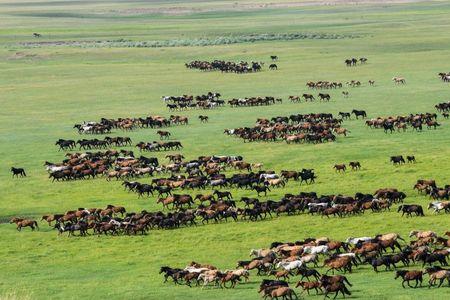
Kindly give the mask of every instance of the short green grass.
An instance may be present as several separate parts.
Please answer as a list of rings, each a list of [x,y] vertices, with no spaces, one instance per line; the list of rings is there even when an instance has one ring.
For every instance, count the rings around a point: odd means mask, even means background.
[[[360,88],[348,88],[351,97],[343,100],[339,90],[330,92],[333,97],[331,103],[284,104],[265,107],[182,112],[191,118],[191,125],[169,128],[174,138],[184,144],[183,154],[188,158],[209,154],[243,155],[248,162],[263,162],[268,170],[314,168],[318,176],[317,184],[308,186],[289,183],[286,189],[273,190],[266,199],[278,199],[286,192],[313,191],[324,194],[370,192],[382,187],[394,186],[408,194],[407,202],[425,205],[430,201],[411,189],[417,178],[435,178],[441,186],[450,182],[449,146],[450,122],[439,118],[443,126],[436,130],[388,134],[366,128],[361,120],[346,121],[344,125],[352,132],[348,138],[339,138],[337,142],[318,145],[287,145],[283,143],[246,143],[223,134],[223,129],[252,125],[257,118],[297,113],[350,111],[354,108],[366,110],[371,117],[434,111],[435,103],[448,100],[450,86],[439,81],[436,74],[450,69],[448,61],[450,4],[444,1],[402,5],[320,6],[226,12],[217,8],[227,2],[205,1],[190,3],[177,2],[65,1],[28,2],[0,0],[0,153],[2,169],[0,173],[1,232],[0,263],[0,298],[35,299],[53,298],[222,299],[256,299],[260,278],[253,274],[249,283],[230,290],[188,288],[164,284],[158,270],[161,265],[182,266],[193,260],[214,264],[224,269],[233,267],[237,260],[246,258],[250,249],[264,247],[274,240],[296,240],[311,236],[329,236],[335,239],[394,231],[406,236],[410,229],[432,229],[441,233],[449,228],[449,216],[427,213],[426,217],[406,219],[393,212],[338,219],[303,215],[276,218],[256,223],[232,222],[166,231],[151,231],[148,236],[137,236],[70,238],[59,236],[42,222],[40,232],[18,232],[6,221],[13,216],[39,217],[46,213],[60,212],[79,207],[102,207],[108,204],[122,205],[131,211],[160,209],[154,198],[142,199],[123,191],[120,182],[107,182],[103,179],[71,182],[51,183],[43,167],[43,161],[59,161],[64,157],[53,144],[59,138],[79,138],[72,128],[74,123],[86,120],[155,114],[170,115],[159,99],[162,95],[199,94],[212,90],[221,92],[225,98],[261,95],[283,97],[306,92],[305,83],[311,80],[361,80],[365,84]],[[140,48],[23,47],[20,43],[37,41],[31,37],[32,32],[43,33],[42,41],[71,41],[128,39],[138,41],[206,38],[257,33],[286,33],[305,32],[361,36],[356,39],[276,41],[204,47]],[[375,273],[364,265],[350,275],[353,298],[396,299],[443,299],[450,294],[448,288],[403,290],[390,272]],[[266,60],[273,54],[280,56],[279,71],[242,75],[186,70],[183,64],[193,59]],[[180,15],[165,15],[150,13],[127,15],[107,11],[146,8],[159,8],[163,6],[212,8],[208,12]],[[362,171],[336,175],[332,165],[358,159],[363,165]],[[134,142],[156,140],[156,130],[140,129],[129,134],[118,131],[112,135],[130,135]],[[389,155],[414,154],[418,163],[394,168],[388,161]],[[353,56],[368,56],[369,64],[347,69],[342,60]],[[25,167],[30,176],[25,179],[12,179],[8,171],[12,165]],[[395,75],[405,76],[408,82],[406,86],[394,86],[390,80]],[[210,123],[205,125],[196,120],[199,114],[209,114]],[[234,196],[254,196],[253,192],[232,190]],[[374,88],[367,85],[369,78],[376,81]],[[156,153],[161,160],[166,153]]]

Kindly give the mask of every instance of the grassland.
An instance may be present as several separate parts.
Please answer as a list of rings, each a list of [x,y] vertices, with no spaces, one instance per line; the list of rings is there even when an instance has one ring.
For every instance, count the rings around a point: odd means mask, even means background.
[[[232,10],[223,8],[228,2],[208,1],[182,2],[148,1],[13,1],[0,0],[0,153],[2,169],[0,173],[0,236],[0,298],[67,299],[84,297],[88,299],[257,299],[256,288],[260,279],[252,275],[251,283],[229,290],[187,288],[164,284],[157,273],[161,265],[183,266],[192,260],[215,264],[221,268],[234,267],[236,260],[247,258],[249,249],[263,247],[275,240],[295,240],[310,236],[329,236],[337,239],[394,231],[405,235],[412,229],[449,230],[449,216],[427,214],[424,218],[404,219],[394,212],[339,219],[326,219],[302,215],[250,223],[242,222],[201,226],[170,231],[152,231],[145,237],[100,237],[74,238],[60,237],[43,223],[39,232],[18,232],[7,222],[11,216],[37,217],[46,213],[59,212],[79,207],[102,207],[107,204],[124,205],[128,210],[159,209],[154,199],[140,199],[123,191],[119,183],[102,180],[51,183],[43,167],[43,161],[59,161],[64,157],[53,144],[59,138],[79,138],[72,125],[84,120],[154,114],[170,115],[159,99],[163,95],[200,94],[210,90],[221,92],[225,98],[260,95],[286,96],[306,92],[305,82],[311,80],[376,80],[376,86],[349,89],[350,97],[344,100],[337,91],[331,91],[331,103],[284,104],[257,108],[224,108],[208,112],[211,122],[203,126],[195,118],[204,111],[182,112],[192,119],[190,126],[170,128],[174,138],[183,141],[185,157],[192,158],[206,154],[242,155],[249,162],[263,162],[269,170],[315,168],[318,182],[310,186],[289,183],[286,189],[275,190],[266,198],[278,199],[286,192],[313,191],[325,194],[338,193],[371,192],[380,187],[394,186],[408,194],[407,202],[426,204],[429,200],[411,189],[417,178],[434,178],[442,185],[450,182],[449,146],[450,121],[439,119],[443,126],[436,130],[388,134],[366,128],[361,120],[351,120],[344,124],[352,133],[334,143],[315,145],[287,145],[283,142],[247,144],[222,134],[224,128],[252,125],[257,118],[297,113],[349,111],[354,108],[365,109],[370,117],[433,111],[436,103],[448,100],[450,86],[441,82],[436,73],[450,70],[449,55],[450,4],[445,1],[396,5],[387,3],[367,5],[306,6]],[[101,41],[123,39],[135,41],[160,41],[271,33],[315,33],[360,36],[356,38],[277,41],[198,47],[145,48],[50,46],[27,47],[33,32],[43,33],[42,41]],[[349,277],[353,285],[353,298],[368,299],[443,299],[450,296],[449,288],[404,290],[390,272],[375,273],[366,267],[362,267]],[[182,64],[193,59],[214,59],[267,61],[271,54],[280,56],[279,71],[240,75],[186,70]],[[361,171],[336,174],[332,169],[333,164],[358,159],[364,167]],[[418,164],[397,167],[389,164],[388,157],[397,154],[415,154]],[[156,139],[156,131],[149,129],[141,129],[128,134],[133,141]],[[342,60],[353,56],[368,56],[369,64],[347,69]],[[25,167],[30,176],[25,179],[12,180],[8,171],[12,165]],[[161,13],[168,7],[193,7],[208,8],[204,11],[187,10],[175,14]],[[406,76],[408,85],[395,87],[389,80],[396,75]],[[254,195],[249,191],[233,191],[236,197]],[[167,153],[158,153],[160,160]]]

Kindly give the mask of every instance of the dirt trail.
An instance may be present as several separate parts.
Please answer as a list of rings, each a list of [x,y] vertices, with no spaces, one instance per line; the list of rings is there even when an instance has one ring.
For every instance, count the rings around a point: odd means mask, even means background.
[[[424,0],[308,0],[304,1],[272,2],[259,2],[238,3],[240,2],[229,3],[207,6],[203,7],[197,4],[194,6],[172,6],[168,5],[164,7],[150,8],[137,8],[113,10],[107,11],[110,13],[122,15],[156,14],[175,15],[183,15],[187,14],[220,11],[245,11],[266,9],[289,8],[319,6],[357,5],[398,4],[424,2]]]

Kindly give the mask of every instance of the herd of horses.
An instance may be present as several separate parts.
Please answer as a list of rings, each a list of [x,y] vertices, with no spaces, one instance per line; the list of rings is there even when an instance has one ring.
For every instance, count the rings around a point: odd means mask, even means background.
[[[344,85],[340,82],[322,81],[312,82],[314,81],[310,81],[306,83],[306,86],[311,89],[333,89],[342,88],[343,86]]]
[[[288,99],[292,102],[296,103],[301,102],[302,98],[303,100],[304,98],[305,102],[317,100],[316,99],[313,94],[304,93],[300,96],[289,96]],[[326,93],[319,93],[318,96],[317,96],[320,101],[325,101],[327,102],[331,100],[331,98],[330,94]]]
[[[106,149],[112,146],[119,147],[132,146],[132,141],[130,137],[111,137],[107,136],[102,140],[96,138],[94,139],[82,139],[77,141],[73,140],[58,139],[55,144],[55,145],[59,146],[59,150],[74,150],[78,144],[79,150],[84,149],[84,150],[97,149]]]
[[[428,287],[440,287],[446,282],[450,287],[450,269],[446,268],[450,254],[450,232],[445,233],[446,237],[438,236],[434,231],[425,231],[413,230],[408,234],[411,239],[409,243],[397,233],[378,234],[374,236],[348,237],[345,241],[332,239],[328,237],[308,238],[292,242],[273,241],[267,248],[251,249],[249,259],[237,261],[236,265],[233,269],[219,270],[216,266],[209,264],[203,264],[193,261],[183,268],[175,268],[167,266],[162,266],[159,273],[163,275],[165,284],[170,280],[176,285],[209,287],[226,288],[234,288],[239,284],[247,284],[250,280],[251,272],[263,278],[258,291],[263,299],[298,299],[298,292],[310,294],[313,290],[316,295],[323,294],[326,300],[333,293],[335,299],[340,293],[344,297],[351,294],[349,289],[353,286],[347,278],[357,267],[368,266],[376,272],[389,272],[394,271],[393,279],[402,279],[402,288],[406,288],[405,283],[411,288],[422,286],[424,276],[428,275]],[[411,269],[414,264],[421,268]],[[335,272],[342,273],[335,276]]]
[[[232,99],[226,102],[232,107],[244,107],[261,106],[265,106],[272,105],[278,103],[282,103],[282,99],[280,98],[276,98],[272,96],[254,96],[256,97],[235,98]]]
[[[169,110],[176,110],[199,109],[213,109],[224,105],[225,101],[220,99],[221,94],[217,92],[209,92],[202,95],[198,95],[194,97],[193,95],[171,96],[162,96],[162,100],[165,102],[166,106]]]
[[[356,66],[359,60],[360,64],[365,64],[368,60],[367,58],[363,57],[362,57],[358,59],[353,57],[354,58],[345,59],[344,63],[345,63],[347,67]]]
[[[187,125],[189,121],[187,116],[170,115],[170,117],[168,118],[161,116],[148,116],[144,118],[141,117],[137,118],[126,117],[126,118],[110,119],[102,118],[99,122],[93,121],[85,122],[78,124],[73,125],[77,130],[79,134],[105,134],[110,133],[112,129],[120,129],[126,131],[131,131],[137,128],[159,128],[166,127],[174,125]]]
[[[336,140],[336,135],[342,135],[346,136],[349,131],[341,126],[343,119],[335,118],[331,113],[316,113],[312,114],[300,114],[288,116],[280,116],[269,119],[261,118],[257,119],[255,126],[251,127],[243,127],[232,129],[225,129],[223,133],[241,138],[244,142],[265,141],[276,141],[280,139],[284,140],[287,144],[296,143],[318,143],[331,142]],[[353,110],[357,117],[360,111]]]
[[[442,112],[444,117],[447,118],[449,117],[448,113],[450,110],[450,101],[446,102],[444,102],[436,104],[435,107],[438,111]]]
[[[257,72],[261,71],[264,64],[265,63],[252,61],[253,62],[247,62],[243,61],[237,62],[226,61],[222,60],[206,61],[195,60],[185,64],[186,68],[191,69],[197,69],[203,71],[219,71],[229,73],[235,73],[239,74]]]
[[[385,133],[392,133],[396,131],[400,132],[401,131],[406,132],[409,126],[416,131],[422,131],[425,124],[428,129],[435,129],[442,125],[437,122],[437,113],[422,113],[418,114],[411,114],[408,116],[399,116],[379,117],[372,119],[368,120],[367,119],[365,123],[368,127],[378,129],[383,129]]]
[[[216,190],[212,193],[198,193],[194,197],[188,194],[174,194],[170,185],[163,185],[159,178],[153,185],[144,184],[133,181],[124,181],[123,185],[126,190],[137,193],[141,196],[157,192],[160,197],[156,202],[162,204],[164,210],[151,212],[144,210],[140,212],[128,212],[124,207],[109,205],[105,208],[81,208],[63,213],[44,215],[41,220],[48,222],[49,226],[56,222],[54,226],[60,233],[68,232],[70,236],[78,233],[82,236],[89,235],[89,229],[93,229],[93,234],[145,234],[151,229],[173,229],[185,226],[197,226],[199,221],[202,224],[216,223],[229,220],[256,221],[286,215],[292,215],[303,213],[325,217],[345,217],[361,215],[367,210],[377,213],[389,210],[393,203],[402,203],[407,195],[393,188],[386,188],[380,189],[371,194],[357,193],[353,196],[333,195],[319,195],[314,192],[302,192],[296,195],[288,194],[278,201],[272,200],[261,201],[257,198],[243,197],[238,201],[233,200],[232,192]],[[29,227],[33,230],[38,227],[36,222],[32,219],[14,218],[11,223],[16,223],[19,231],[24,227]],[[268,178],[271,174],[262,173],[260,177],[264,183],[263,187],[271,186],[277,178]],[[282,171],[284,180],[298,180],[296,171]],[[229,187],[246,183],[242,178],[231,177],[242,181],[230,181]],[[437,202],[431,202],[435,207]]]
[[[438,73],[438,75],[443,82],[450,82],[450,72],[446,73],[445,72],[442,72]]]
[[[52,181],[60,181],[95,178],[99,176],[104,176],[109,180],[113,178],[121,179],[151,175],[158,170],[159,161],[153,157],[149,158],[144,156],[134,157],[133,151],[123,150],[112,150],[81,153],[67,153],[66,158],[60,163],[45,162],[44,166],[48,172]]]

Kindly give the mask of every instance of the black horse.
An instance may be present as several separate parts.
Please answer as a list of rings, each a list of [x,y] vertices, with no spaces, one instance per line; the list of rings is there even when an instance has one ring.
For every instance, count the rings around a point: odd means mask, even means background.
[[[402,155],[398,155],[400,156],[392,156],[391,155],[390,160],[394,165],[396,164],[400,164],[405,163],[405,161]]]
[[[20,177],[18,176],[22,177],[26,177],[27,176],[24,169],[23,168],[19,168],[11,167],[10,171],[12,172],[12,176],[15,177],[13,176]]]
[[[402,216],[406,215],[405,214],[410,217],[412,217],[412,214],[415,213],[417,217],[418,216],[424,216],[424,214],[423,209],[421,205],[412,204],[410,205],[404,204],[399,206],[397,212],[403,211],[402,212]]]
[[[363,119],[367,117],[367,113],[363,110],[359,110],[353,109],[352,112],[354,114],[357,119],[361,116]]]
[[[271,191],[269,187],[267,186],[254,186],[253,188],[257,193],[259,198],[260,194],[260,193],[264,193],[264,196],[267,196],[267,191]]]

